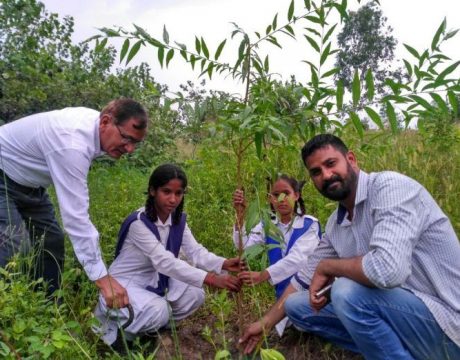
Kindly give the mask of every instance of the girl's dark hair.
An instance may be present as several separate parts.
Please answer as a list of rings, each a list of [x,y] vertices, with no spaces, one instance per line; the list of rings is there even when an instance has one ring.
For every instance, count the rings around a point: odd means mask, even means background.
[[[302,189],[306,181],[299,181],[294,178],[284,174],[282,174],[278,176],[273,184],[278,180],[282,180],[288,183],[294,191],[299,193],[299,197],[294,206],[294,213],[301,216],[306,214],[305,204],[303,199],[302,196]],[[272,205],[270,205],[272,209],[273,213],[275,210]]]
[[[150,220],[154,222],[158,220],[157,212],[155,206],[155,197],[150,194],[151,190],[156,190],[160,187],[166,185],[170,180],[179,179],[182,183],[182,188],[185,190],[187,186],[187,178],[185,172],[177,165],[167,163],[159,166],[153,171],[150,177],[147,191],[148,193],[145,208],[145,213]],[[184,201],[185,197],[183,197],[181,203],[177,207],[172,215],[172,224],[178,224],[181,218],[184,205]]]

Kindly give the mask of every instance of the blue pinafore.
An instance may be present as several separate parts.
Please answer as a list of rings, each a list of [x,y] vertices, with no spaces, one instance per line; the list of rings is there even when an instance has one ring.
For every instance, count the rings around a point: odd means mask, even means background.
[[[148,218],[144,212],[135,211],[126,218],[122,224],[118,236],[118,240],[115,252],[115,259],[120,253],[122,248],[131,224],[136,220],[141,220],[160,242],[161,240],[157,226],[150,220]],[[172,224],[170,230],[168,239],[166,245],[166,250],[171,252],[177,258],[179,254],[186,222],[186,214],[182,213],[181,218],[178,224]],[[146,289],[155,293],[160,296],[164,296],[168,287],[169,281],[169,277],[163,274],[159,273],[158,287],[147,286]]]
[[[284,256],[288,255],[289,252],[295,243],[302,235],[306,233],[313,223],[315,221],[310,218],[306,217],[302,228],[294,229],[288,242],[287,245],[286,251]],[[266,236],[265,243],[268,245],[278,245],[268,251],[268,256],[270,265],[274,264],[283,258],[282,251],[281,247],[279,242],[268,236]],[[290,282],[292,275],[275,285],[276,298],[279,299]],[[321,239],[321,227],[319,227],[318,235]]]

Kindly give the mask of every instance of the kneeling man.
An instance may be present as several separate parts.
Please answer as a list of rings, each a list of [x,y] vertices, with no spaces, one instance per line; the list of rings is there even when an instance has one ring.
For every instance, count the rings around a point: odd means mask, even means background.
[[[241,339],[247,353],[253,350],[264,331],[268,331],[285,313],[298,329],[316,334],[346,349],[361,353],[367,359],[460,359],[460,244],[450,221],[424,187],[412,179],[394,172],[366,173],[359,169],[355,156],[340,139],[332,135],[322,134],[311,139],[302,150],[302,158],[315,186],[323,196],[339,202],[337,210],[329,217],[325,235],[310,259],[306,268],[299,272],[282,297],[261,320],[250,325]],[[319,291],[332,283],[330,295],[316,296]]]

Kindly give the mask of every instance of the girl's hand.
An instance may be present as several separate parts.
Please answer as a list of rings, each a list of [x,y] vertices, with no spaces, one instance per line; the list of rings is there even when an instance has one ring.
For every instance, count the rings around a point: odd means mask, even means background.
[[[244,271],[238,274],[238,278],[245,284],[251,286],[253,286],[268,280],[270,277],[270,273],[269,275],[268,271],[265,270],[261,272],[248,271]]]
[[[237,257],[234,258],[226,259],[223,264],[222,269],[231,272],[238,272],[246,270],[246,266],[245,261]]]
[[[236,190],[233,194],[233,205],[236,211],[237,215],[237,220],[240,226],[242,225],[245,211],[246,207],[246,201],[245,199],[243,190]]]
[[[204,281],[206,285],[222,289],[226,289],[231,291],[238,292],[240,291],[242,283],[237,277],[230,275],[217,275],[213,273],[208,273]]]

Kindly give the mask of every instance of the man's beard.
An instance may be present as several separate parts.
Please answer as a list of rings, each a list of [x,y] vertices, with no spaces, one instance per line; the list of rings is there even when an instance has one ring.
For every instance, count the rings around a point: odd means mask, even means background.
[[[329,179],[324,182],[322,188],[320,189],[320,193],[327,198],[336,201],[341,201],[346,199],[351,193],[357,181],[357,175],[349,163],[347,169],[347,173],[345,178],[343,178],[339,175],[334,175]],[[330,189],[329,188],[331,184],[335,184],[334,188]]]

